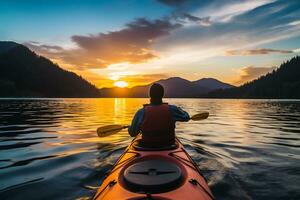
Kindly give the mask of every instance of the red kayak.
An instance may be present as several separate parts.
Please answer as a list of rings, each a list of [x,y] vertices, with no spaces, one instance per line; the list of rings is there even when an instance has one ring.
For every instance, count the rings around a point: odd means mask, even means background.
[[[193,161],[177,138],[175,145],[156,148],[152,148],[142,147],[140,144],[140,137],[136,137],[132,142],[118,160],[103,182],[93,199],[100,200],[145,200],[149,199],[156,200],[175,200],[179,199],[194,200],[210,200],[214,199],[212,194],[205,180],[196,164]]]

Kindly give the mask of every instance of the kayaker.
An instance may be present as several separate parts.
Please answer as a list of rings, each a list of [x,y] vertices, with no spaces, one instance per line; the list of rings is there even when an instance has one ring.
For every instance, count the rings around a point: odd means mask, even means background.
[[[163,103],[164,90],[163,86],[155,82],[150,88],[149,92],[150,100],[150,104],[145,104],[142,108],[137,111],[132,121],[131,125],[128,129],[129,134],[134,137],[140,133],[142,133],[142,138],[141,143],[145,146],[163,146],[170,145],[174,144],[175,140],[175,121],[189,121],[190,117],[188,113],[180,108],[174,105],[170,105],[167,103]]]

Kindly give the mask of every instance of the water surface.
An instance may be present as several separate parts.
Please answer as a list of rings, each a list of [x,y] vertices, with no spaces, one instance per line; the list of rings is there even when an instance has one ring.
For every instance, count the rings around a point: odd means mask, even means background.
[[[89,199],[94,195],[96,187],[99,186],[105,174],[111,167],[131,140],[126,131],[107,138],[98,138],[95,132],[97,127],[109,124],[129,124],[135,112],[148,99],[0,99],[0,199]],[[300,101],[292,100],[234,100],[188,99],[166,99],[170,103],[178,105],[192,114],[204,111],[210,111],[209,119],[199,122],[177,123],[176,133],[200,168],[207,179],[208,183],[217,199],[300,199]]]

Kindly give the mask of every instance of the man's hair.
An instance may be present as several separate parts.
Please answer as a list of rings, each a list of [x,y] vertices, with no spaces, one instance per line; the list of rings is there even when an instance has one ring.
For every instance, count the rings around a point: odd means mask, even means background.
[[[158,83],[153,83],[155,84],[152,84],[149,91],[150,101],[153,104],[160,104],[162,103],[162,99],[164,95],[164,90],[163,86]]]

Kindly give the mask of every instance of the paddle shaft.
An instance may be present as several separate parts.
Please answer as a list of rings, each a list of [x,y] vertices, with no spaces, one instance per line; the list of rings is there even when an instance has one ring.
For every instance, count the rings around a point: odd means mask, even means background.
[[[124,126],[120,129],[120,128],[111,129],[110,131],[114,131],[125,129],[130,127],[130,125],[126,125]]]
[[[127,125],[123,125],[125,126],[119,125],[108,125],[106,126],[100,127],[97,129],[97,133],[99,137],[105,137],[109,135],[112,135],[119,132],[120,131],[131,126]],[[189,120],[197,121],[202,120],[208,118],[209,114],[208,112],[204,112],[192,116]]]
[[[201,120],[203,119],[196,119],[192,118],[195,116],[193,116],[188,120],[190,121],[191,120],[196,121]],[[131,125],[126,125],[124,126],[123,126],[121,130],[127,128],[131,127],[129,126]],[[115,129],[111,130],[114,131],[115,131],[119,129],[117,128]],[[207,118],[202,118],[204,119],[208,118],[206,117]]]

